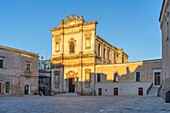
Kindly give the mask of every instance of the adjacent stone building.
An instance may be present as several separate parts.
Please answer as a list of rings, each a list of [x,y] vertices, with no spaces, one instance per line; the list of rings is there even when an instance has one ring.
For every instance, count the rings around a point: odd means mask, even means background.
[[[96,77],[96,81],[94,89],[96,90],[96,95],[149,95],[156,96],[158,95],[158,91],[160,87],[162,78],[161,77],[161,59],[156,59],[158,60],[151,60],[132,62],[116,64],[108,64],[96,65],[96,73],[95,71]]]
[[[170,0],[163,0],[163,3],[161,11],[159,20],[160,22],[160,26],[162,33],[162,78],[163,82],[162,87],[162,96],[165,97],[166,92],[169,91],[170,91]]]
[[[161,83],[161,60],[144,61],[138,62],[134,62],[128,63],[128,56],[122,48],[118,48],[112,45],[96,34],[96,29],[97,21],[86,22],[82,16],[74,15],[69,16],[71,17],[66,17],[66,19],[61,21],[58,27],[51,29],[52,33],[52,56],[51,61],[55,68],[56,69],[52,71],[52,75],[54,79],[55,83],[55,87],[51,88],[56,91],[56,93],[70,92],[74,92],[79,94],[83,94],[87,95],[91,94],[98,95],[113,95],[115,91],[117,95],[146,95],[154,86],[158,87],[155,89],[158,90]],[[131,88],[133,90],[127,90]],[[156,95],[157,90],[154,94]]]
[[[22,50],[12,48],[3,46],[0,46],[0,95],[11,95],[15,96],[24,95],[33,94],[33,95],[38,93],[38,58],[39,58],[38,54],[33,53]]]

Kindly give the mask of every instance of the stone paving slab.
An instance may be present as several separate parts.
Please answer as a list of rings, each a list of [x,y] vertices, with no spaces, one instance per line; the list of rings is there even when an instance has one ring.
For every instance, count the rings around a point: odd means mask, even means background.
[[[47,96],[26,96],[22,97],[0,97],[0,113],[170,113],[170,103],[165,103],[163,99],[162,98],[154,97],[143,97],[123,96],[87,96],[67,97]]]

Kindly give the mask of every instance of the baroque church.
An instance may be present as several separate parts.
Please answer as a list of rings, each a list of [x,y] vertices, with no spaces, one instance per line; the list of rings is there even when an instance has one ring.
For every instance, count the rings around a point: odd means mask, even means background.
[[[67,16],[65,20],[61,20],[60,24],[55,28],[51,28],[52,36],[52,58],[50,59],[53,65],[52,72],[52,93],[75,93],[83,95],[90,95],[88,94],[97,95],[148,95],[152,88],[157,88],[155,95],[158,95],[161,83],[161,59],[141,61],[135,62],[128,62],[128,56],[122,48],[118,48],[112,45],[96,34],[97,27],[95,26],[99,23],[96,21],[86,22],[82,16],[75,15],[71,15],[70,17]]]

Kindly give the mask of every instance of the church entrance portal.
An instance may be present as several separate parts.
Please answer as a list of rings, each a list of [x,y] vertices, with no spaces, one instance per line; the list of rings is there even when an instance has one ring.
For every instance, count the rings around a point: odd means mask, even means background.
[[[66,90],[70,93],[75,93],[76,89],[75,85],[76,87],[75,83],[76,84],[78,77],[77,78],[78,73],[76,73],[72,70],[70,71],[67,73],[66,72],[67,82],[67,86],[68,90]]]
[[[74,93],[75,91],[75,86],[74,79],[73,78],[69,78],[69,91],[70,93]]]

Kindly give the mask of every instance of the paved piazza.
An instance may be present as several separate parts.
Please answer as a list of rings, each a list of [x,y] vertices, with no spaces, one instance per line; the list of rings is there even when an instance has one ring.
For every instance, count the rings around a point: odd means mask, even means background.
[[[0,113],[170,113],[170,103],[165,103],[163,99],[156,97],[140,97],[120,96],[78,96],[74,97],[62,96],[61,97],[57,96],[25,96],[23,97],[0,97]]]

